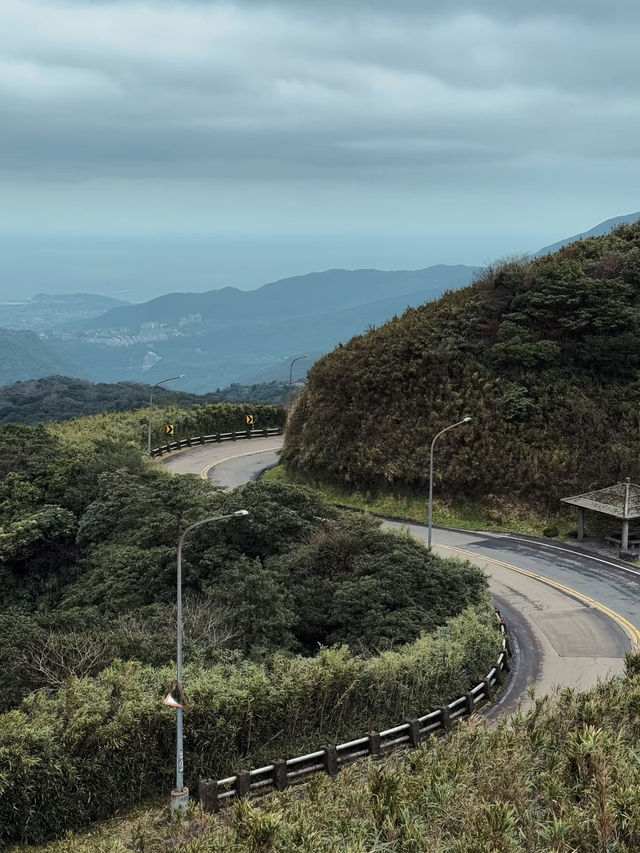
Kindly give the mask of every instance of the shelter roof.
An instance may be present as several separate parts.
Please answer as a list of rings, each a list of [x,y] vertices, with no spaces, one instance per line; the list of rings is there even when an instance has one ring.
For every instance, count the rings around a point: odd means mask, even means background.
[[[606,488],[562,499],[562,502],[591,510],[617,518],[630,520],[640,518],[640,486],[629,482],[622,482]]]

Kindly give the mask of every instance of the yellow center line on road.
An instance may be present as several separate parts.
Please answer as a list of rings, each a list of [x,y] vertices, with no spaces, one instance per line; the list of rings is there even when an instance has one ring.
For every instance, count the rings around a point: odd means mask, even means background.
[[[273,447],[260,450],[254,450],[225,457],[206,466],[200,471],[200,478],[204,480],[209,480],[209,472],[214,468],[222,464],[231,460],[245,456],[255,455],[261,453],[272,452],[282,449],[278,447]]]
[[[533,579],[552,587],[602,612],[618,624],[629,636],[636,652],[640,647],[640,630],[624,617],[605,605],[575,590],[560,583],[535,573],[489,557],[454,546],[437,544],[436,548],[444,548],[487,563],[492,563]]]

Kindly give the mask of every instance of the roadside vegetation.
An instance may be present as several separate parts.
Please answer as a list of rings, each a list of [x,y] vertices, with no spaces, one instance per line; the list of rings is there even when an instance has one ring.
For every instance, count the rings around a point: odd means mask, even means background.
[[[473,422],[449,433],[438,442],[435,473],[436,497],[458,507],[460,499],[486,501],[487,495],[536,507],[543,515],[557,513],[560,498],[640,475],[640,227],[640,223],[617,228],[611,235],[575,242],[549,257],[501,263],[467,289],[448,293],[350,341],[319,360],[309,371],[307,384],[291,415],[282,459],[290,472],[312,481],[316,478],[359,493],[404,490],[427,494],[430,442],[438,431],[469,414]]]
[[[32,853],[124,853],[129,850],[163,853],[168,849],[181,853],[420,853],[602,853],[635,853],[640,847],[640,763],[638,755],[640,688],[640,656],[628,656],[626,677],[617,677],[584,694],[565,689],[554,697],[538,698],[533,709],[487,729],[478,717],[460,725],[448,739],[427,741],[417,750],[346,769],[335,781],[318,774],[302,789],[290,790],[253,803],[245,801],[215,817],[194,809],[186,821],[169,823],[165,811],[144,810],[121,822],[111,822],[85,835],[72,835]]]
[[[437,526],[475,530],[508,532],[547,538],[566,538],[576,534],[576,522],[570,511],[563,514],[546,513],[538,507],[511,500],[490,497],[485,500],[460,498],[449,501],[435,498],[433,504],[433,523]],[[382,490],[353,491],[335,484],[296,475],[281,465],[264,472],[261,479],[273,483],[310,486],[320,491],[326,501],[334,506],[351,508],[390,518],[399,518],[424,524],[428,523],[428,496],[397,490],[393,493]]]
[[[174,678],[176,543],[189,522],[246,508],[251,516],[195,529],[183,551],[186,689],[190,705],[186,742],[188,784],[194,787],[200,774],[224,776],[239,763],[247,766],[398,722],[463,692],[480,678],[500,647],[484,574],[471,564],[440,558],[406,535],[384,533],[373,519],[338,511],[311,489],[255,482],[229,493],[193,476],[172,476],[141,453],[145,411],[89,417],[47,427],[12,424],[0,428],[0,618],[7,629],[0,632],[0,820],[0,841],[42,841],[132,806],[172,787],[176,717],[160,703]],[[181,427],[192,432],[232,429],[243,416],[244,406],[195,407],[182,413]]]

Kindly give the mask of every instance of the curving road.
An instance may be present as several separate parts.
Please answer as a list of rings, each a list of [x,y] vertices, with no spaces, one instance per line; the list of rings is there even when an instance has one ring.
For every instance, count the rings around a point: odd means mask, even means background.
[[[221,444],[214,444],[180,451],[171,457],[161,460],[165,467],[172,472],[181,474],[190,473],[197,474],[219,485],[234,488],[258,477],[265,469],[278,465],[278,452],[282,446],[283,436],[275,436],[268,438],[256,438]]]
[[[534,685],[538,693],[547,693],[559,686],[572,686],[585,690],[597,682],[623,670],[625,652],[640,646],[640,572],[615,560],[607,560],[579,549],[506,534],[487,534],[470,531],[434,529],[434,549],[442,555],[468,559],[484,568],[489,576],[492,594],[501,607],[515,641],[517,659],[514,676],[500,698],[498,710],[510,710],[520,702],[527,686]],[[195,473],[218,484],[233,488],[257,477],[266,469],[277,464],[282,436],[231,445],[193,448],[165,461],[166,467],[175,473]],[[408,529],[414,537],[426,540],[426,526],[386,520],[385,526],[391,529]]]

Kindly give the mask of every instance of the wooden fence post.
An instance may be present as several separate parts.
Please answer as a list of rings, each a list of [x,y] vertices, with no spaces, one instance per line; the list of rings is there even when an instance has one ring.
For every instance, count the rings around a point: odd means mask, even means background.
[[[289,786],[289,782],[287,772],[287,765],[285,759],[279,759],[274,761],[273,778],[273,782],[274,786],[277,791],[283,791]]]
[[[487,701],[492,702],[494,697],[494,691],[489,679],[485,677],[483,681],[485,691],[485,695],[487,699]]]
[[[465,708],[466,712],[469,716],[473,714],[475,710],[474,694],[469,691],[465,693]]]
[[[445,732],[451,731],[452,727],[452,723],[450,715],[450,710],[447,705],[440,706],[441,720]]]
[[[244,798],[249,794],[251,781],[249,771],[239,771],[236,775],[235,789],[237,798]]]
[[[409,744],[414,748],[419,746],[421,739],[420,724],[418,719],[411,719],[406,721],[406,722],[409,727]]]
[[[370,755],[375,758],[381,758],[381,741],[379,732],[371,730],[368,735],[369,741],[368,747]]]
[[[331,777],[337,776],[339,771],[339,767],[336,746],[334,745],[324,746],[324,756],[323,761],[325,772]]]
[[[218,784],[216,780],[208,779],[202,779],[199,784],[199,793],[200,805],[204,811],[217,813],[220,809],[220,804],[218,798]]]

